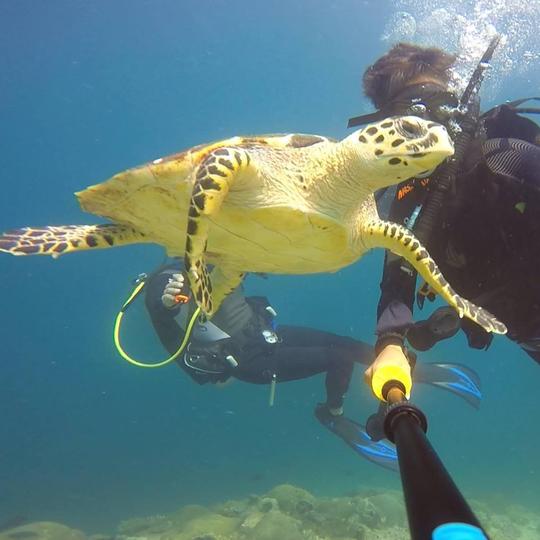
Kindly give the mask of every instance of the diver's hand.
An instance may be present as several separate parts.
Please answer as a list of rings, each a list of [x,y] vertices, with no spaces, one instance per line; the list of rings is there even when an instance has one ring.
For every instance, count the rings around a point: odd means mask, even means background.
[[[411,371],[410,365],[405,355],[401,346],[393,344],[389,344],[384,347],[372,364],[368,367],[364,373],[364,377],[366,384],[371,387],[372,385],[372,379],[375,372],[379,369],[388,365],[397,366],[404,370],[410,375]]]
[[[176,307],[180,304],[186,303],[189,299],[189,290],[184,277],[183,273],[175,273],[168,281],[161,298],[162,303],[168,310]]]

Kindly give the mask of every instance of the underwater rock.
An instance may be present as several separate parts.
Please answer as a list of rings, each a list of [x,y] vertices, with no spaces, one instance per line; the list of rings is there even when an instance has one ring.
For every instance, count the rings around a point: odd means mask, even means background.
[[[408,527],[407,518],[402,494],[397,491],[389,491],[385,492],[378,492],[367,497],[367,500],[375,507],[377,512],[386,526],[392,526],[397,525],[403,527]]]
[[[354,503],[355,510],[353,514],[349,519],[348,522],[360,523],[372,529],[377,529],[382,527],[386,521],[386,517],[377,508],[370,499],[356,499]]]
[[[269,497],[264,497],[259,500],[257,505],[258,509],[262,512],[267,512],[271,510],[277,510],[279,509],[279,505],[277,500],[273,498]]]
[[[394,493],[378,492],[370,492],[370,496],[337,497],[317,500],[313,509],[302,516],[303,525],[312,529],[318,538],[366,540],[385,539],[407,539],[407,524],[404,519],[405,513],[401,499]],[[391,512],[387,517],[386,511]],[[396,523],[402,527],[395,527]]]
[[[314,512],[309,514],[308,519],[313,523],[312,527],[320,534],[327,536],[334,536],[338,538],[350,536],[349,533],[350,526],[349,519],[354,518],[356,510],[351,498],[345,497],[324,499],[316,501]]]
[[[193,519],[197,519],[212,513],[210,509],[200,505],[187,505],[182,507],[178,510],[169,516],[175,523],[181,523],[186,522]]]
[[[507,502],[504,514],[501,509],[499,501],[495,500],[494,504],[490,506],[475,500],[472,505],[473,509],[479,520],[483,525],[488,533],[491,540],[538,540],[540,537],[540,516],[538,513],[529,511],[522,507],[509,503],[507,498]],[[493,498],[493,494],[490,494],[490,498]]]
[[[198,505],[187,505],[167,516],[161,515],[129,519],[121,522],[117,529],[118,536],[114,540],[192,540],[196,537],[202,537],[229,531],[227,517],[214,513],[208,508]]]
[[[264,516],[264,512],[252,512],[245,518],[240,527],[245,530],[254,529],[262,519]]]
[[[232,499],[208,508],[196,505],[187,505],[170,514],[134,518],[123,521],[119,526],[116,534],[85,536],[82,532],[57,523],[32,523],[0,532],[0,540],[410,540],[401,492],[388,490],[364,490],[345,497],[317,498],[304,489],[290,485],[279,485],[263,496],[252,495],[240,500]],[[483,502],[473,501],[473,507],[481,523],[485,526],[491,540],[538,540],[540,536],[540,515],[535,511],[527,510],[508,501],[505,512]]]
[[[300,522],[285,514],[277,510],[271,510],[265,514],[255,527],[249,531],[246,536],[247,540],[304,540],[305,538],[300,529]]]
[[[219,514],[229,517],[239,517],[243,515],[248,511],[250,504],[249,500],[231,500],[221,503],[213,507],[212,506],[213,511]]]
[[[280,509],[287,513],[294,514],[297,510],[297,505],[300,503],[309,503],[313,505],[316,500],[312,494],[301,488],[287,484],[283,484],[275,487],[265,495],[268,498],[272,498],[277,500]]]
[[[522,539],[523,537],[517,524],[511,521],[508,516],[493,514],[484,522],[487,530],[494,540],[510,539],[515,540]]]
[[[150,516],[131,518],[123,521],[118,525],[117,530],[119,535],[131,536],[152,535],[158,535],[165,532],[170,529],[173,524],[173,521],[170,516],[158,515]],[[205,508],[201,507],[206,511],[208,511]]]
[[[0,540],[87,540],[87,536],[79,530],[73,529],[61,524],[52,522],[35,522],[9,529],[0,533]]]
[[[300,500],[302,501],[297,502],[295,509],[295,513],[299,515],[303,515],[307,514],[313,510],[315,505],[310,502],[305,500]]]
[[[240,526],[241,522],[238,518],[227,517],[220,514],[209,512],[205,514],[194,517],[184,522],[176,522],[174,530],[163,534],[158,540],[200,540],[204,539],[221,540],[227,540],[236,530]]]

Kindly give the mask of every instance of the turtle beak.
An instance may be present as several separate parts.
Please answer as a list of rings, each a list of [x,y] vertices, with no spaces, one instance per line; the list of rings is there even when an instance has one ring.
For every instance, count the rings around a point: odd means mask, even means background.
[[[433,128],[433,133],[437,138],[438,140],[436,144],[436,151],[441,155],[441,159],[447,158],[453,155],[455,150],[454,148],[454,144],[448,132],[444,126],[440,125]]]
[[[431,127],[430,131],[423,140],[411,143],[407,149],[409,151],[408,160],[409,164],[421,171],[427,171],[435,168],[448,158],[454,154],[454,144],[446,129],[441,125]]]
[[[409,164],[419,171],[419,175],[428,175],[427,173],[434,170],[449,157],[454,154],[452,149],[452,152],[444,151],[433,151],[426,153],[411,154],[408,160]]]

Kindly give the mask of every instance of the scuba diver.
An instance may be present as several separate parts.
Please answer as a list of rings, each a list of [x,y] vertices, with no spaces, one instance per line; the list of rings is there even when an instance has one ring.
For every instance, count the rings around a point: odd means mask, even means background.
[[[365,344],[352,339],[312,329],[292,326],[281,326],[277,329],[274,321],[276,313],[265,297],[245,297],[240,286],[227,296],[222,306],[209,321],[201,322],[198,318],[194,325],[184,354],[177,360],[180,367],[198,384],[225,382],[231,377],[250,383],[275,385],[275,383],[301,379],[326,372],[326,407],[330,414],[339,415],[343,414],[343,401],[352,375],[355,359],[364,358],[371,353],[371,348]],[[161,269],[149,279],[146,288],[145,303],[155,330],[164,347],[172,354],[177,350],[188,323],[194,313],[195,303],[192,299],[188,280],[178,263]]]
[[[424,178],[417,178],[404,182],[396,187],[387,219],[403,224],[412,230],[433,256],[445,277],[459,294],[490,311],[508,327],[508,337],[540,364],[540,241],[540,138],[540,127],[522,114],[540,112],[537,108],[519,108],[528,98],[500,105],[480,115],[478,93],[484,72],[498,43],[497,36],[486,51],[461,98],[451,89],[451,73],[456,57],[439,49],[399,43],[367,69],[363,76],[364,93],[379,111],[350,119],[349,127],[392,115],[414,114],[444,124],[455,142],[455,156]],[[389,363],[407,364],[406,343],[422,352],[463,330],[471,347],[485,350],[489,346],[493,337],[473,322],[459,318],[455,310],[448,307],[439,308],[426,320],[413,324],[413,309],[415,301],[421,309],[426,298],[433,301],[435,294],[424,284],[416,294],[416,273],[405,261],[387,252],[384,265],[377,315],[376,361],[364,373],[368,382],[374,369]]]
[[[181,369],[198,384],[223,383],[231,378],[254,384],[270,385],[270,404],[273,404],[276,383],[302,379],[326,373],[326,401],[317,405],[315,414],[319,421],[343,439],[363,456],[385,467],[396,468],[395,450],[387,442],[375,443],[368,438],[362,426],[343,415],[344,396],[349,386],[355,362],[368,366],[374,358],[373,347],[355,339],[305,327],[275,324],[276,312],[265,297],[244,296],[242,284],[229,294],[211,320],[201,321],[189,287],[189,282],[179,259],[162,266],[144,279],[145,305],[154,328],[163,346],[172,356],[161,365],[173,358]],[[480,382],[476,373],[468,368],[457,364],[433,364],[421,365],[415,373],[415,380],[445,389],[461,397],[474,407],[478,407],[481,399]],[[119,346],[120,353],[129,361],[135,363]],[[134,299],[133,294],[123,309]]]

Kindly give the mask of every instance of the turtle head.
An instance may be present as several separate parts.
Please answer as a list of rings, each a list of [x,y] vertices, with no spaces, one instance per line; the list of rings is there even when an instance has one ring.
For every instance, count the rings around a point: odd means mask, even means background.
[[[369,125],[348,137],[356,146],[363,163],[367,165],[373,188],[377,189],[398,183],[409,178],[428,175],[445,159],[454,153],[453,143],[445,127],[440,124],[413,116],[396,116]]]

